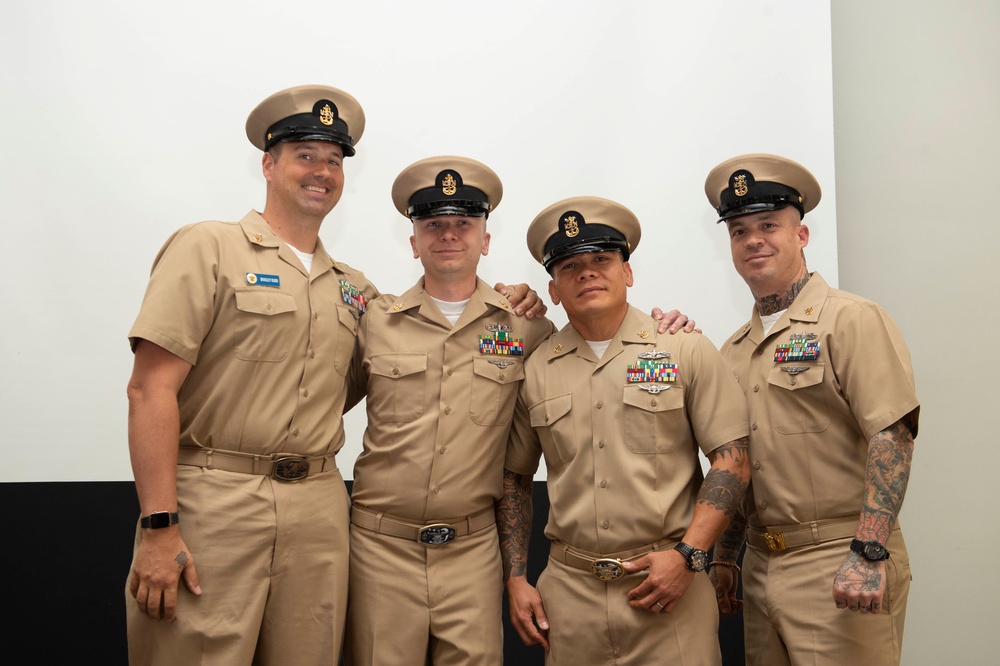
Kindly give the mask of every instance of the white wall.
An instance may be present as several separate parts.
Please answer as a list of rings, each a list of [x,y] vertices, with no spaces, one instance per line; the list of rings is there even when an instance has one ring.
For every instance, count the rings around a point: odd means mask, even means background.
[[[125,386],[132,364],[125,337],[139,306],[152,258],[177,226],[202,219],[236,219],[264,202],[259,154],[244,137],[245,116],[264,96],[290,85],[319,82],[343,88],[361,100],[369,122],[356,157],[347,160],[347,192],[322,229],[330,253],[364,270],[383,290],[401,292],[420,275],[408,247],[408,223],[393,210],[388,190],[397,173],[414,160],[434,154],[466,154],[490,164],[504,180],[506,195],[490,222],[494,243],[480,273],[491,281],[529,281],[544,294],[547,275],[528,256],[523,237],[533,215],[560,198],[584,193],[611,197],[633,208],[644,225],[631,301],[644,309],[657,305],[689,312],[717,345],[749,315],[750,297],[729,263],[727,243],[702,193],[704,177],[713,165],[734,154],[752,151],[782,152],[810,166],[827,194],[815,214],[811,265],[837,281],[829,3],[796,1],[691,3],[682,0],[459,3],[361,2],[80,2],[41,0],[7,6],[0,28],[0,126],[4,132],[0,305],[0,481],[128,480]],[[361,414],[351,419],[343,470],[360,450]]]
[[[842,287],[868,296],[881,303],[899,323],[910,345],[922,408],[911,479],[901,518],[910,554],[913,574],[902,663],[908,666],[997,663],[995,602],[1000,595],[996,564],[1000,533],[997,505],[1000,453],[990,419],[996,414],[1000,365],[993,341],[1000,326],[1000,310],[994,284],[1000,240],[1000,175],[995,162],[1000,150],[1000,5],[992,0],[906,1],[834,0],[832,10],[838,228]]]

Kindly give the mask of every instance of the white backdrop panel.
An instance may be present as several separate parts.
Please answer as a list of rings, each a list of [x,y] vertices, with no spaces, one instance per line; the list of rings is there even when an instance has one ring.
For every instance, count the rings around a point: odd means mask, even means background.
[[[713,165],[736,153],[762,151],[786,154],[810,167],[824,186],[823,202],[811,216],[810,266],[837,283],[829,1],[693,2],[672,0],[455,3],[403,2],[126,2],[21,2],[8,7],[0,31],[0,124],[6,132],[0,179],[6,211],[2,222],[0,304],[0,411],[1,481],[124,480],[132,478],[127,454],[125,385],[132,366],[126,336],[140,303],[153,256],[169,234],[184,223],[205,219],[239,219],[247,210],[264,206],[259,153],[245,140],[245,116],[262,98],[285,86],[322,82],[351,92],[364,106],[369,122],[356,157],[348,159],[346,195],[324,225],[322,239],[333,255],[361,269],[384,291],[400,293],[420,276],[419,263],[410,257],[408,224],[392,207],[388,189],[398,172],[414,160],[436,154],[464,154],[487,162],[504,179],[505,199],[489,221],[494,242],[479,272],[488,281],[527,281],[544,294],[548,278],[525,249],[525,230],[537,212],[558,199],[582,193],[610,197],[634,209],[643,224],[643,239],[633,261],[637,281],[629,300],[644,310],[656,305],[688,312],[717,346],[749,315],[751,296],[730,265],[727,241],[702,193],[704,177]],[[348,443],[340,462],[347,478],[360,447],[363,409],[348,416]],[[550,314],[560,326],[566,317],[555,307]]]

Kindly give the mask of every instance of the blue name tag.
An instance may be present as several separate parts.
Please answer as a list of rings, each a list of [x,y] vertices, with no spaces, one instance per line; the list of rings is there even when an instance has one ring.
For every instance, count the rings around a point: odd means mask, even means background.
[[[246,278],[246,284],[251,285],[256,285],[272,287],[280,287],[280,279],[278,275],[251,273],[249,272],[245,274]]]

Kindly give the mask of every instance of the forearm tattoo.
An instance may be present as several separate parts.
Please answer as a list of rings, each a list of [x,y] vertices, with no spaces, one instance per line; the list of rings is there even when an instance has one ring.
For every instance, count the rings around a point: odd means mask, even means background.
[[[748,438],[741,438],[724,445],[713,452],[713,466],[706,475],[699,492],[697,502],[712,506],[716,509],[722,511],[728,516],[734,515],[744,494],[749,478],[744,478],[731,470],[714,467],[718,460],[729,461],[738,466],[742,466],[746,460],[748,453]]]
[[[781,294],[773,294],[757,299],[757,303],[759,314],[763,316],[769,315],[787,309],[791,305],[795,298],[801,291],[810,278],[810,274],[806,273],[804,277],[793,285],[785,292]]]
[[[747,523],[747,519],[740,512],[736,512],[733,516],[731,521],[715,545],[713,553],[714,559],[729,562],[736,562],[742,549],[745,538]]]
[[[901,419],[877,434],[869,441],[865,483],[865,503],[861,512],[858,537],[864,540],[875,540],[884,544],[888,538],[902,505],[910,472],[914,444],[910,430]]]
[[[505,469],[503,475],[503,495],[496,508],[501,553],[505,581],[511,576],[522,576],[526,574],[527,553],[532,521],[532,477],[518,474]]]

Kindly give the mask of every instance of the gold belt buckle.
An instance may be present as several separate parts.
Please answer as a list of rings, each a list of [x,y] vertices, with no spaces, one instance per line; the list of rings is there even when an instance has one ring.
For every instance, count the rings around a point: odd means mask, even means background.
[[[305,457],[299,456],[289,456],[276,459],[274,463],[274,467],[271,475],[274,479],[285,482],[293,482],[298,481],[307,477],[310,469],[310,463]]]
[[[764,532],[763,537],[767,550],[773,552],[781,551],[787,549],[783,533]]]
[[[423,527],[419,530],[418,537],[418,542],[429,547],[435,547],[447,544],[457,538],[457,529],[451,525],[445,524],[431,524]]]
[[[603,558],[592,561],[589,572],[599,579],[606,582],[618,579],[624,575],[624,569],[620,560],[612,558]]]

